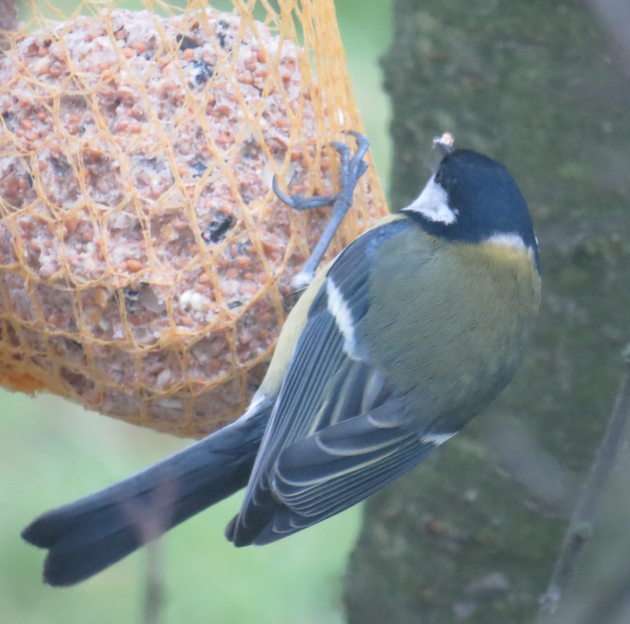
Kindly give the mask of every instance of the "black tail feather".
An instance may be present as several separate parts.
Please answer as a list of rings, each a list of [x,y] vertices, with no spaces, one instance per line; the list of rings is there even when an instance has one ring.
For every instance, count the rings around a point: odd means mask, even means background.
[[[35,520],[23,531],[22,536],[29,543],[49,550],[44,569],[44,582],[57,586],[70,585],[86,579],[116,562],[166,531],[245,486],[247,482],[270,410],[264,406],[251,416],[219,431],[179,453],[128,479],[76,502],[47,512]]]

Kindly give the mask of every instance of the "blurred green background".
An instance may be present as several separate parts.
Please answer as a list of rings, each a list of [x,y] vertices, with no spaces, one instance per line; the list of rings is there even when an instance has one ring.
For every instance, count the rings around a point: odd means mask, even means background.
[[[146,431],[94,414],[62,400],[43,395],[36,399],[0,391],[0,475],[0,621],[15,624],[141,622],[146,559],[144,553],[136,554],[97,577],[72,589],[54,590],[40,581],[42,553],[26,545],[18,536],[22,528],[39,513],[111,483],[183,446],[186,442]],[[329,624],[344,621],[340,603],[344,566],[358,528],[360,510],[356,508],[283,542],[260,548],[235,549],[223,539],[223,527],[239,507],[239,497],[233,497],[171,532],[161,543],[165,574],[166,600],[163,612],[163,622],[232,622]],[[338,15],[355,89],[379,173],[385,183],[389,170],[390,151],[388,133],[389,106],[383,91],[378,60],[388,44],[391,31],[391,0],[367,3],[362,0],[337,0]]]

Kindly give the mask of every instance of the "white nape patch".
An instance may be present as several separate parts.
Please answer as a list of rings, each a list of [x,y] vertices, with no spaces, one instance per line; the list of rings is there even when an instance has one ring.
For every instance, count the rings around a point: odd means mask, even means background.
[[[344,339],[344,350],[352,359],[357,359],[355,352],[355,340],[353,320],[351,311],[340,290],[335,284],[331,277],[326,278],[327,298],[327,307],[330,314],[335,318],[336,324]]]
[[[535,251],[534,246],[530,246],[526,245],[522,237],[516,233],[510,233],[502,234],[497,233],[487,238],[484,242],[497,245],[502,246],[519,251],[526,252],[531,262],[535,264]],[[536,238],[536,244],[538,244],[538,240]]]
[[[402,209],[406,211],[418,212],[431,221],[451,225],[457,221],[458,211],[449,206],[447,193],[443,187],[432,176],[427,183],[417,199],[408,206]]]
[[[432,444],[437,447],[438,447],[445,443],[458,433],[454,432],[452,433],[448,433],[428,434],[421,436],[420,441],[424,444]]]
[[[485,240],[484,242],[497,245],[524,251],[528,249],[522,237],[516,233],[496,233]]]

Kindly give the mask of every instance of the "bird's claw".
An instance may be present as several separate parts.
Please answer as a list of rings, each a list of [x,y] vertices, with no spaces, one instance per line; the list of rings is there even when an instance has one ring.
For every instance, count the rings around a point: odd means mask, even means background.
[[[343,132],[354,137],[357,144],[357,150],[354,155],[350,157],[350,148],[344,143],[336,141],[331,142],[331,146],[340,154],[340,190],[336,195],[305,197],[299,194],[289,194],[281,190],[276,174],[272,180],[272,188],[277,197],[285,204],[291,208],[300,211],[332,205],[343,194],[351,197],[358,181],[367,170],[368,164],[363,160],[369,148],[369,141],[364,135],[355,131],[349,130]]]
[[[298,194],[289,195],[280,189],[277,177],[274,175],[272,182],[272,188],[277,197],[285,204],[294,210],[301,211],[322,207],[333,204],[337,197],[336,195],[330,196],[316,196],[308,198]]]
[[[310,282],[340,224],[352,203],[352,198],[357,184],[362,175],[367,171],[368,166],[364,159],[369,147],[369,141],[365,136],[355,131],[344,132],[354,137],[357,145],[355,153],[351,156],[350,148],[344,143],[336,142],[330,143],[340,156],[340,191],[334,196],[320,196],[308,198],[298,195],[290,195],[282,191],[275,176],[272,182],[273,191],[281,201],[293,209],[301,211],[333,204],[333,211],[324,231],[302,270],[293,280],[293,288],[303,288]]]

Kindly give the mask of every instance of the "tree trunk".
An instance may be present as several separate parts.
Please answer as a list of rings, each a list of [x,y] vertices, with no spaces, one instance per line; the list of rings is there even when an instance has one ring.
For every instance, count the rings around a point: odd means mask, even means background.
[[[598,22],[582,2],[537,0],[521,2],[438,0],[396,0],[393,46],[384,60],[385,82],[393,101],[394,168],[392,172],[393,206],[401,207],[415,197],[430,172],[432,137],[448,130],[455,135],[456,145],[471,147],[503,161],[517,178],[532,210],[542,250],[543,308],[526,360],[513,383],[491,409],[420,468],[367,503],[362,532],[349,564],[344,597],[350,624],[470,622],[476,624],[532,622],[558,551],[576,489],[589,465],[603,431],[621,372],[619,351],[630,336],[630,177],[627,166],[630,131],[630,88]]]

